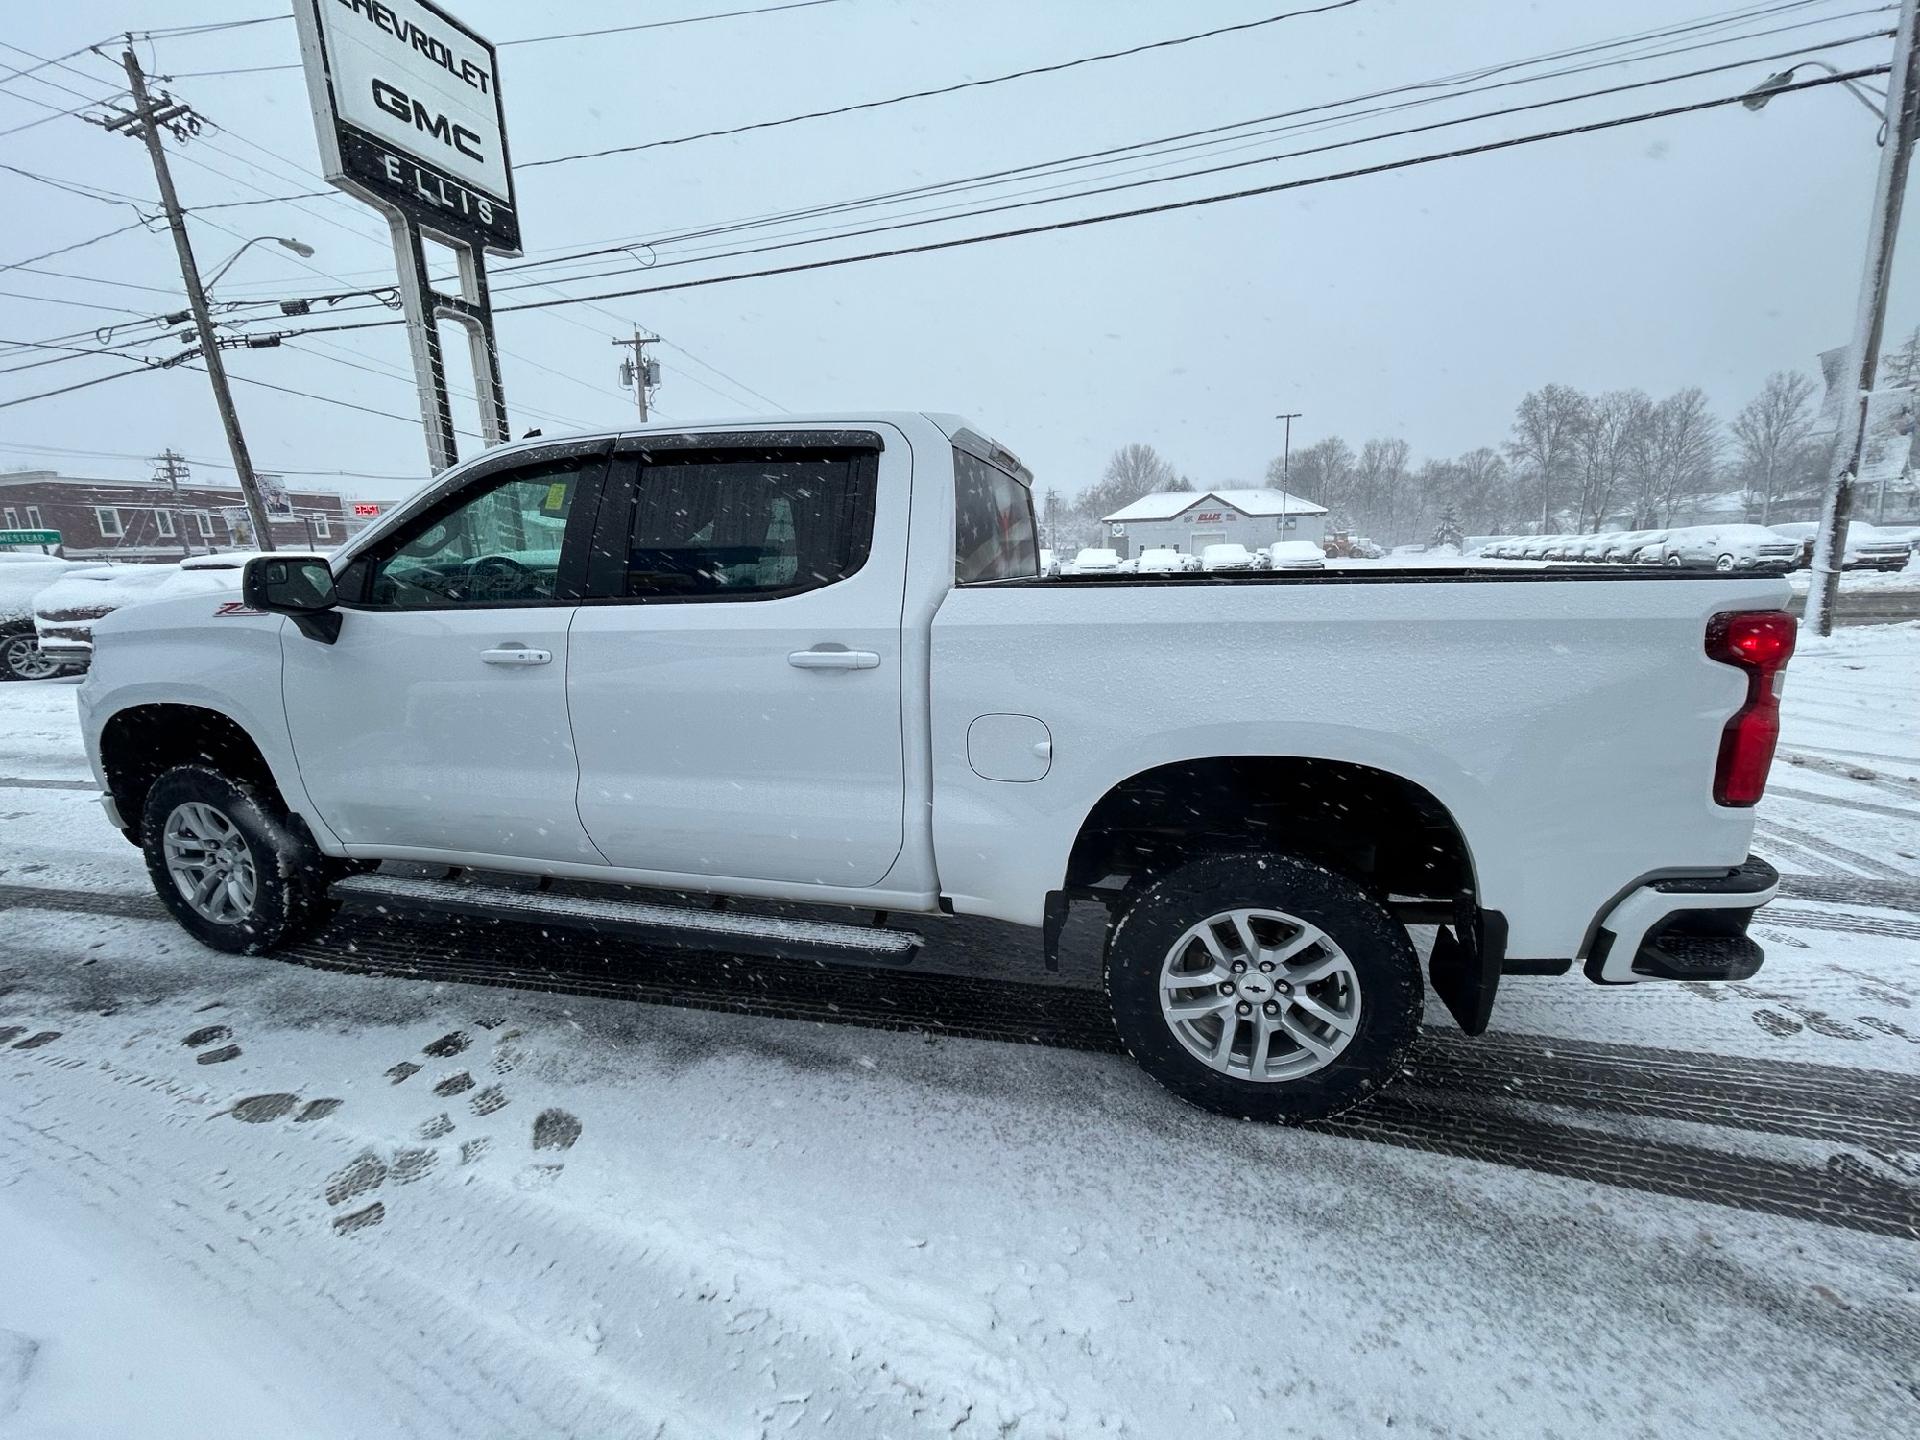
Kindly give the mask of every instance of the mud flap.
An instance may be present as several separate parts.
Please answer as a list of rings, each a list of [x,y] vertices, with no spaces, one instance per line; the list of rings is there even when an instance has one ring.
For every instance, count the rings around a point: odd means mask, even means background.
[[[1457,908],[1455,924],[1439,927],[1429,960],[1429,981],[1465,1035],[1478,1036],[1487,1029],[1502,970],[1506,937],[1505,916],[1463,903]]]

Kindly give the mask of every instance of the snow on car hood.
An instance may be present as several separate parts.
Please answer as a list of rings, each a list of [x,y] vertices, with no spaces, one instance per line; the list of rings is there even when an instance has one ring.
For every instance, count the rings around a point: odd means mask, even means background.
[[[77,568],[74,562],[51,557],[3,556],[10,563],[0,564],[0,625],[31,618],[35,598],[46,589]]]
[[[95,617],[154,594],[166,582],[183,574],[176,567],[159,565],[105,564],[68,571],[33,597],[33,613],[50,619],[74,619]]]

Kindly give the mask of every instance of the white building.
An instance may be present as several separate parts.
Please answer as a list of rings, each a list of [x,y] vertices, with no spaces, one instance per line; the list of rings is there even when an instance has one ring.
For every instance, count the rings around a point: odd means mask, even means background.
[[[1284,491],[1260,488],[1211,490],[1203,492],[1158,492],[1143,497],[1103,518],[1114,546],[1125,557],[1150,548],[1170,548],[1196,555],[1205,545],[1233,542],[1251,550],[1283,540],[1325,541],[1326,508]]]

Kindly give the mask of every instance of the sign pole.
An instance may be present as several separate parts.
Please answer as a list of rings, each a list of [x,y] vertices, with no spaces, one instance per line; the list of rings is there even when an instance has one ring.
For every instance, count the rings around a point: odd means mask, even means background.
[[[388,221],[396,258],[399,300],[407,325],[430,464],[436,474],[459,461],[440,322],[453,319],[467,329],[483,441],[490,446],[510,439],[486,270],[486,254],[520,255],[520,229],[494,46],[434,0],[385,0],[381,5],[341,4],[334,0],[293,0],[324,175],[332,184],[379,210]],[[455,251],[459,280],[457,294],[435,290],[424,252],[429,238]]]

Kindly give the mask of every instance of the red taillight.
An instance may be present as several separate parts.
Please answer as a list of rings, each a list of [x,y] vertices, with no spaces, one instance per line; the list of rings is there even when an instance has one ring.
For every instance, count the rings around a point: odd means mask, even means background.
[[[1740,710],[1726,723],[1720,745],[1713,792],[1716,803],[1731,807],[1751,807],[1761,799],[1779,733],[1779,708],[1774,681],[1791,656],[1797,635],[1797,621],[1784,611],[1721,613],[1708,622],[1705,648],[1709,658],[1741,668],[1748,676],[1748,695]]]

